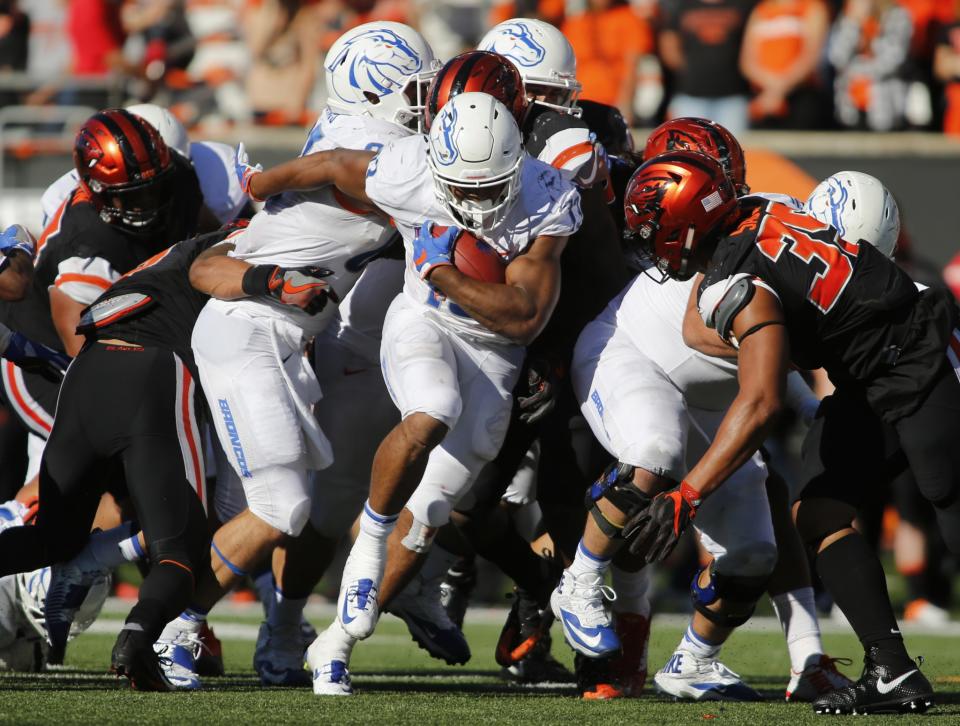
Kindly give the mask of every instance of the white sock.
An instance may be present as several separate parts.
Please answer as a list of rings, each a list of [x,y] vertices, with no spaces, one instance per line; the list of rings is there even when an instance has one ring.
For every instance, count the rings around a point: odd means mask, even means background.
[[[125,522],[112,529],[91,534],[85,549],[78,557],[89,557],[97,566],[107,569],[112,569],[128,561],[134,561],[142,558],[129,543],[131,536],[136,537],[136,533],[131,522]]]
[[[123,557],[123,561],[133,562],[141,560],[146,558],[146,554],[139,540],[139,531],[117,543],[117,548],[121,557]]]
[[[581,538],[574,560],[566,571],[575,577],[585,574],[597,574],[602,576],[607,570],[610,564],[611,559],[599,556],[591,552],[585,545]]]
[[[711,643],[694,631],[691,622],[682,638],[678,648],[692,653],[699,658],[704,659],[715,659],[718,655],[722,647],[722,643]]]
[[[267,621],[271,627],[284,627],[299,628],[301,617],[307,601],[307,597],[297,598],[291,598],[283,594],[280,589],[276,587],[273,605],[270,610]]]
[[[617,594],[617,598],[613,603],[613,611],[624,613],[633,613],[648,617],[651,610],[649,595],[652,580],[651,573],[651,567],[645,567],[637,572],[627,572],[612,564],[611,569],[611,577],[613,589]]]
[[[354,567],[358,565],[362,568],[374,571],[363,573],[373,578],[378,586],[382,579],[386,557],[387,540],[395,526],[399,515],[381,515],[371,508],[368,500],[365,504],[360,520],[360,532],[352,548],[344,571],[345,575]]]
[[[349,662],[352,650],[357,641],[344,631],[339,619],[335,618],[330,625],[318,638],[322,641],[325,648],[325,652],[330,656],[330,660],[340,660],[349,665]]]
[[[812,587],[804,587],[777,595],[771,599],[773,606],[784,632],[790,657],[792,669],[798,673],[804,670],[812,656],[819,656],[823,651],[818,620],[816,613],[814,592]]]
[[[206,621],[207,612],[194,607],[189,607],[175,619],[166,625],[159,639],[162,641],[172,641],[181,633],[185,632],[194,634],[199,633]]]

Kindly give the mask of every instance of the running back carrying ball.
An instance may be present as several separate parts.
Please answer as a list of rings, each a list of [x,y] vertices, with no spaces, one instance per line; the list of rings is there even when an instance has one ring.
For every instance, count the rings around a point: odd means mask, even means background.
[[[505,265],[503,261],[494,249],[468,231],[462,229],[454,242],[453,257],[454,266],[466,276],[480,281],[492,283],[505,283]],[[448,229],[447,226],[433,225],[430,230],[434,237],[438,237]]]

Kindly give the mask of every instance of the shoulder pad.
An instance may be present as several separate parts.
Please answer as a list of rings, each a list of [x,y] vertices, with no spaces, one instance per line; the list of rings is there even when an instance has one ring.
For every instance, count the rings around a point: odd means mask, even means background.
[[[713,284],[703,290],[699,300],[699,311],[704,322],[708,327],[716,330],[721,339],[732,343],[731,329],[732,323],[736,316],[752,299],[755,293],[755,278],[747,273],[738,273],[730,277]]]
[[[532,122],[527,124],[528,131],[525,135],[525,147],[528,153],[535,157],[540,157],[549,140],[558,133],[570,129],[582,129],[589,133],[587,125],[579,118],[547,109],[536,116]],[[551,160],[545,160],[548,164]]]

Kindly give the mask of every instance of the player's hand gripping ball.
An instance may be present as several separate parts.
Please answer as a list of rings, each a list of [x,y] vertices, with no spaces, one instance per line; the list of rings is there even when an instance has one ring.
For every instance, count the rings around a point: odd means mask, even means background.
[[[463,275],[479,281],[503,284],[505,280],[506,265],[494,248],[471,233],[457,227],[445,227],[428,221],[423,226],[418,237],[414,243],[414,262],[422,279],[426,279],[434,267],[453,264]]]

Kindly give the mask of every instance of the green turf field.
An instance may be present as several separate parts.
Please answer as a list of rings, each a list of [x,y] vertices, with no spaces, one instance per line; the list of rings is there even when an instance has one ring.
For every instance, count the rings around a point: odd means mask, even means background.
[[[829,718],[814,716],[806,704],[787,705],[781,701],[788,665],[782,639],[777,633],[740,632],[729,643],[723,660],[771,700],[762,704],[678,704],[662,700],[651,692],[640,699],[611,702],[579,702],[568,687],[541,688],[513,686],[500,679],[491,652],[499,629],[495,624],[469,625],[467,631],[475,657],[466,667],[446,667],[425,655],[408,638],[401,622],[386,616],[375,637],[357,647],[353,664],[355,698],[317,698],[307,690],[268,690],[260,689],[250,667],[254,643],[250,640],[224,640],[227,678],[209,680],[203,693],[137,694],[105,673],[114,636],[86,633],[71,645],[64,670],[41,675],[0,674],[0,723],[109,723],[296,723],[367,724],[511,723],[527,726],[560,723],[602,725],[610,724],[673,723],[800,724]],[[926,656],[925,670],[938,689],[940,704],[933,713],[934,723],[960,723],[960,639],[918,635],[908,639],[912,652]],[[678,627],[657,627],[650,648],[651,666],[660,667],[681,635]],[[827,634],[824,641],[831,655],[855,657],[859,649],[853,636]],[[559,642],[553,649],[569,665],[571,652]],[[871,717],[870,723],[886,723],[891,717]],[[928,717],[899,717],[900,722]]]

